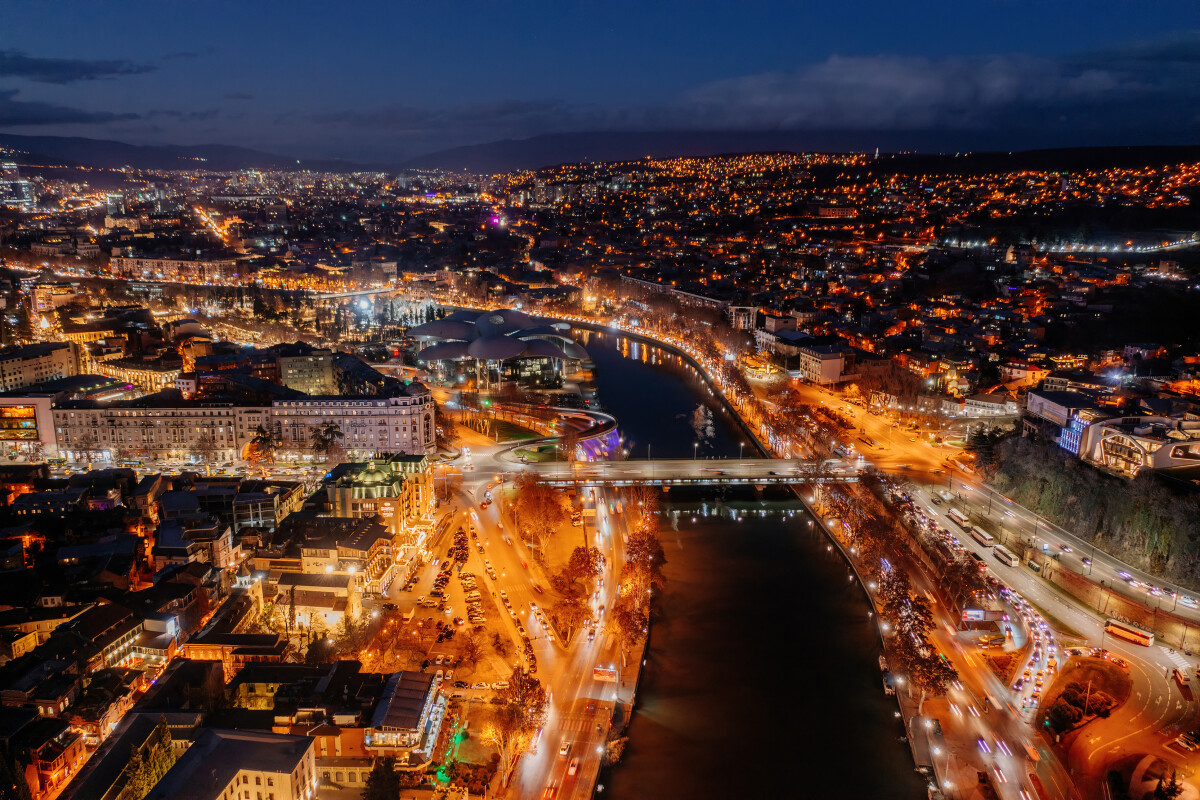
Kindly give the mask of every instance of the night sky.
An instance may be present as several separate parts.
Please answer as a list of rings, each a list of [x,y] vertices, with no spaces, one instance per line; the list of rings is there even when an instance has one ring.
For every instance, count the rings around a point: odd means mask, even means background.
[[[0,2],[0,130],[11,133],[90,136],[147,144],[235,144],[287,155],[395,162],[456,145],[563,132],[780,130],[871,132],[885,148],[898,140],[944,150],[1100,144],[1200,143],[1200,5],[1194,0],[964,0],[910,3],[881,0],[825,2],[504,2],[172,2]]]

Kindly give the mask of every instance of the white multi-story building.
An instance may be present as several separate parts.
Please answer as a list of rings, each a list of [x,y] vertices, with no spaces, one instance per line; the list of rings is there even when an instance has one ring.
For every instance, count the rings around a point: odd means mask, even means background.
[[[798,348],[800,376],[805,380],[818,385],[832,385],[840,382],[844,373],[847,355],[843,348],[835,345],[809,345]]]
[[[199,258],[191,259],[132,256],[118,256],[111,259],[110,268],[114,276],[134,280],[150,280],[205,284],[229,284],[248,283],[251,277],[235,258]]]
[[[142,405],[136,401],[112,406],[103,406],[86,402],[65,404],[52,412],[59,455],[73,461],[142,459],[177,460],[202,457],[216,461],[229,461],[238,457],[245,444],[254,434],[238,428],[252,417],[256,425],[266,417],[266,409],[249,409],[230,405],[183,402],[168,406]]]
[[[249,731],[206,728],[146,796],[148,800],[312,800],[316,795],[318,780],[315,761],[315,738]]]
[[[408,386],[405,395],[392,397],[359,396],[351,397],[333,395],[276,401],[271,408],[271,421],[282,450],[309,453],[312,428],[328,422],[335,423],[343,435],[340,444],[349,457],[368,457],[375,453],[425,454],[434,452],[436,445],[433,397],[426,386],[415,383]]]
[[[420,455],[434,452],[436,445],[433,396],[424,384],[412,383],[396,396],[319,396],[275,401],[270,408],[182,399],[177,393],[163,393],[113,405],[102,405],[87,401],[64,403],[53,409],[54,437],[59,455],[72,461],[147,459],[162,460],[230,461],[241,458],[260,426],[275,435],[281,457],[312,457],[311,438],[314,427],[332,422],[344,436],[339,442],[347,458],[368,458],[377,453]]]
[[[51,380],[69,377],[76,374],[75,360],[69,343],[39,343],[23,346],[0,349],[0,391],[11,391]]]

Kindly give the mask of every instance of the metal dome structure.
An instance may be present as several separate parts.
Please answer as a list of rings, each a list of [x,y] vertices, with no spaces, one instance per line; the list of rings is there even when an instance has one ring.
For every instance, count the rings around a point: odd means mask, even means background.
[[[461,362],[473,360],[476,374],[482,379],[485,374],[502,378],[505,372],[512,372],[507,363],[525,359],[535,359],[551,363],[546,371],[561,374],[564,362],[585,360],[588,356],[585,349],[569,337],[569,324],[537,320],[520,311],[509,309],[482,312],[459,310],[440,319],[411,328],[408,333],[424,346],[415,355],[419,362],[440,367],[444,375],[462,367]],[[525,369],[521,374],[528,374],[532,370]],[[455,367],[452,362],[459,362],[461,366]]]

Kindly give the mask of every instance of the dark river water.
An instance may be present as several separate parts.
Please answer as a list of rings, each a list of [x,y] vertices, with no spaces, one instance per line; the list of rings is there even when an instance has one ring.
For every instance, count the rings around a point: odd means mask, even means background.
[[[602,775],[603,797],[630,800],[765,798],[916,798],[924,796],[924,782],[916,775],[894,703],[883,694],[877,661],[879,650],[864,598],[799,504],[782,493],[772,496],[715,491],[683,494],[676,489],[663,497],[663,538],[668,583],[655,626],[623,762]],[[617,417],[633,457],[652,457],[737,456],[741,439],[735,425],[689,368],[668,354],[615,336],[575,331],[596,364],[597,394],[605,410]]]

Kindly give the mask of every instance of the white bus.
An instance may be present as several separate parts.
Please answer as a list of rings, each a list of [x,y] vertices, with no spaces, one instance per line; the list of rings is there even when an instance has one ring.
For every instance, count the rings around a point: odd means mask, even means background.
[[[1017,556],[1002,545],[996,544],[993,549],[993,553],[996,559],[1009,566],[1014,566],[1018,564],[1019,560]]]
[[[1105,632],[1134,643],[1148,647],[1153,646],[1155,638],[1153,633],[1140,628],[1131,624],[1108,618],[1104,628]]]
[[[977,540],[981,544],[986,547],[991,547],[995,544],[993,536],[979,527],[975,526],[970,531],[973,538]]]
[[[947,516],[961,527],[965,529],[969,528],[969,523],[967,515],[957,509],[952,508],[947,512]]]

